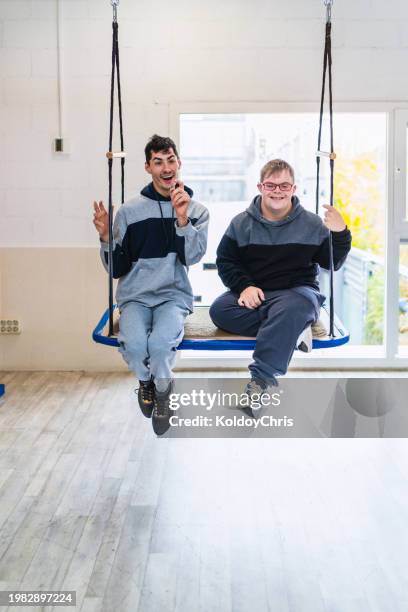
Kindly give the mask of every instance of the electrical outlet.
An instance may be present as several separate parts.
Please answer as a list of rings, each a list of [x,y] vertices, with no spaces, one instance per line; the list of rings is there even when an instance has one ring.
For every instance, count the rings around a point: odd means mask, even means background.
[[[63,155],[69,154],[70,150],[69,149],[69,140],[66,138],[59,138],[61,137],[53,139],[52,144],[52,150],[54,154]]]
[[[13,319],[1,319],[0,322],[0,334],[4,335],[7,334],[19,334],[21,333],[21,329],[19,320]]]

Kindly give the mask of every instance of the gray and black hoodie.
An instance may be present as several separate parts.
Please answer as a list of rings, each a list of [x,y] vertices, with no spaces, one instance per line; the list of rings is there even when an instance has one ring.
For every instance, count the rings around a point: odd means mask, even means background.
[[[278,221],[269,221],[261,215],[261,196],[257,196],[246,210],[234,217],[222,239],[217,250],[217,266],[219,275],[224,284],[233,292],[239,294],[248,286],[255,286],[265,290],[284,289],[305,285],[319,290],[318,278],[319,266],[328,269],[330,265],[329,254],[329,231],[317,214],[308,211],[301,206],[297,197],[292,197],[292,208],[290,213],[285,219]],[[351,234],[348,228],[340,232],[332,232],[334,269],[338,270],[343,264],[351,247]]]
[[[116,293],[116,297],[119,307],[130,301],[140,302],[147,306],[154,306],[169,300],[173,301],[193,312],[193,297],[192,290],[187,274],[189,266],[200,261],[206,251],[209,214],[207,208],[191,198],[188,210],[189,221],[185,227],[178,227],[171,200],[158,194],[151,183],[142,190],[140,195],[125,202],[118,210],[115,217],[113,231],[113,277],[119,279]],[[101,256],[104,266],[108,271],[108,244],[101,241]],[[193,194],[192,189],[184,188],[192,198]]]

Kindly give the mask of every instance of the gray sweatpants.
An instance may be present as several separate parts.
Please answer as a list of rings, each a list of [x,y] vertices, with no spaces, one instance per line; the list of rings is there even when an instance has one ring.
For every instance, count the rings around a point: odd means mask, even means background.
[[[119,331],[118,338],[120,346],[119,351],[127,363],[130,370],[134,372],[139,380],[149,380],[152,376],[158,390],[164,390],[167,386],[172,377],[172,369],[176,356],[176,348],[183,338],[185,317],[189,314],[188,309],[172,301],[168,301],[156,306],[146,306],[137,302],[127,302],[120,309]]]
[[[249,366],[251,376],[271,384],[275,375],[282,375],[286,373],[299,336],[304,329],[318,319],[320,308],[325,298],[318,291],[306,286],[281,290],[264,291],[265,301],[257,308],[252,310],[239,305],[237,300],[239,296],[229,291],[218,297],[210,308],[210,315],[215,325],[223,330],[239,335],[256,337],[256,346],[253,356],[253,361]]]

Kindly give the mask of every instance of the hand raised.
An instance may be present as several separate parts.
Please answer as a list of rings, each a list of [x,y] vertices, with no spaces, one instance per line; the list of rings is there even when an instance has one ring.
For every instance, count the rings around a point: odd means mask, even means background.
[[[102,200],[98,203],[94,200],[94,213],[93,222],[96,229],[97,230],[102,241],[108,242],[109,238],[109,220],[108,213],[104,206]]]
[[[342,231],[347,227],[341,214],[338,210],[333,207],[329,205],[322,205],[326,210],[324,215],[324,219],[323,221],[325,226],[330,230],[334,232],[338,232]]]
[[[191,199],[187,192],[184,189],[184,184],[179,179],[177,182],[177,186],[175,185],[170,188],[170,194],[172,205],[175,210],[179,225],[185,225],[188,221],[188,217],[187,212]]]

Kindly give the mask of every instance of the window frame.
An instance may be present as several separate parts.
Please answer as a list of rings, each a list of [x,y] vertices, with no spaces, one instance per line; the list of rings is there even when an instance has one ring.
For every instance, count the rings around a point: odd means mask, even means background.
[[[358,113],[380,112],[386,114],[386,159],[385,260],[384,345],[374,352],[369,346],[366,354],[355,347],[347,346],[331,349],[316,350],[311,355],[294,357],[291,363],[291,369],[313,370],[388,369],[406,369],[408,365],[408,357],[398,355],[399,346],[398,333],[398,310],[396,306],[399,296],[399,246],[401,240],[408,241],[408,220],[405,216],[407,171],[407,142],[408,106],[397,102],[365,101],[336,102],[335,113],[347,112]],[[318,112],[319,102],[186,102],[169,103],[169,129],[171,137],[179,144],[180,138],[180,115],[191,113],[203,114],[218,113],[284,113]],[[212,353],[195,351],[193,357],[190,353],[179,356],[177,366],[183,369],[238,369],[246,367],[250,361],[249,355],[242,356],[230,351]]]

